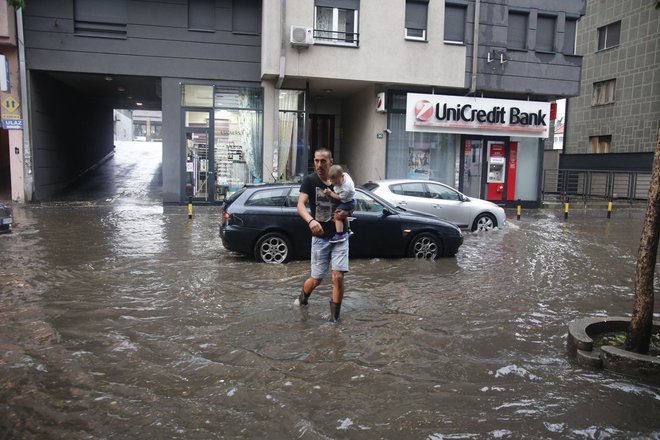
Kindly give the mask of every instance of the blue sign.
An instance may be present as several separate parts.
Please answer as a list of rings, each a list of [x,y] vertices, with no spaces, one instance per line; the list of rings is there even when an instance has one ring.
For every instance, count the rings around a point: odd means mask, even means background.
[[[14,129],[23,129],[23,120],[21,119],[2,119],[2,128],[5,129],[9,130]]]

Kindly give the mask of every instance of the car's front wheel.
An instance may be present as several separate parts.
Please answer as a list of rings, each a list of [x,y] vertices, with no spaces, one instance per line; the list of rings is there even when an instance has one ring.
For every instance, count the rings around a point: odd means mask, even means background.
[[[410,257],[421,259],[436,259],[441,256],[443,253],[442,243],[438,237],[430,233],[420,233],[411,240],[408,253]]]
[[[288,262],[291,258],[292,248],[290,242],[282,233],[272,232],[264,235],[257,240],[254,249],[254,253],[256,261],[272,264],[280,264]]]
[[[482,213],[475,219],[472,227],[472,231],[488,231],[493,229],[497,227],[497,223],[494,217],[490,214],[486,213]]]

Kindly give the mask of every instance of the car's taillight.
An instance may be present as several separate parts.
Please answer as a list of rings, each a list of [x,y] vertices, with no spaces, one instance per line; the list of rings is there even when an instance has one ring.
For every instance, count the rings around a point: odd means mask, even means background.
[[[227,221],[232,217],[230,213],[224,212],[223,215],[223,220]]]

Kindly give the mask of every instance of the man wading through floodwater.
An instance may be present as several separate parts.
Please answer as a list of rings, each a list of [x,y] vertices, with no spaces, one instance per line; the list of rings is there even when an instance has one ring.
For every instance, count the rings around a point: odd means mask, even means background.
[[[336,232],[333,218],[334,200],[324,193],[324,189],[332,189],[332,184],[328,174],[333,162],[332,154],[329,150],[322,148],[315,151],[314,156],[314,166],[315,172],[308,175],[302,181],[297,207],[297,211],[301,218],[307,223],[312,234],[311,253],[311,275],[304,283],[301,292],[294,304],[301,306],[306,306],[310,295],[326,276],[331,263],[333,287],[330,303],[330,320],[336,322],[339,318],[344,289],[344,275],[349,269],[349,239],[335,244],[328,242]],[[311,216],[307,208],[308,204],[311,211]]]

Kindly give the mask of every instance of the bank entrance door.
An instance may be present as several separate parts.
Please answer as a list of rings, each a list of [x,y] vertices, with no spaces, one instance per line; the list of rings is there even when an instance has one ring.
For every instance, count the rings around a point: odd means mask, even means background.
[[[185,177],[184,181],[186,198],[199,202],[211,202],[215,200],[215,177],[213,171],[215,169],[213,149],[213,121],[210,111],[204,110],[194,111],[184,111],[184,155]]]
[[[482,198],[482,178],[483,158],[484,154],[483,147],[483,140],[480,138],[464,138],[462,156],[463,157],[462,168],[463,177],[462,182],[462,192],[469,197]]]

